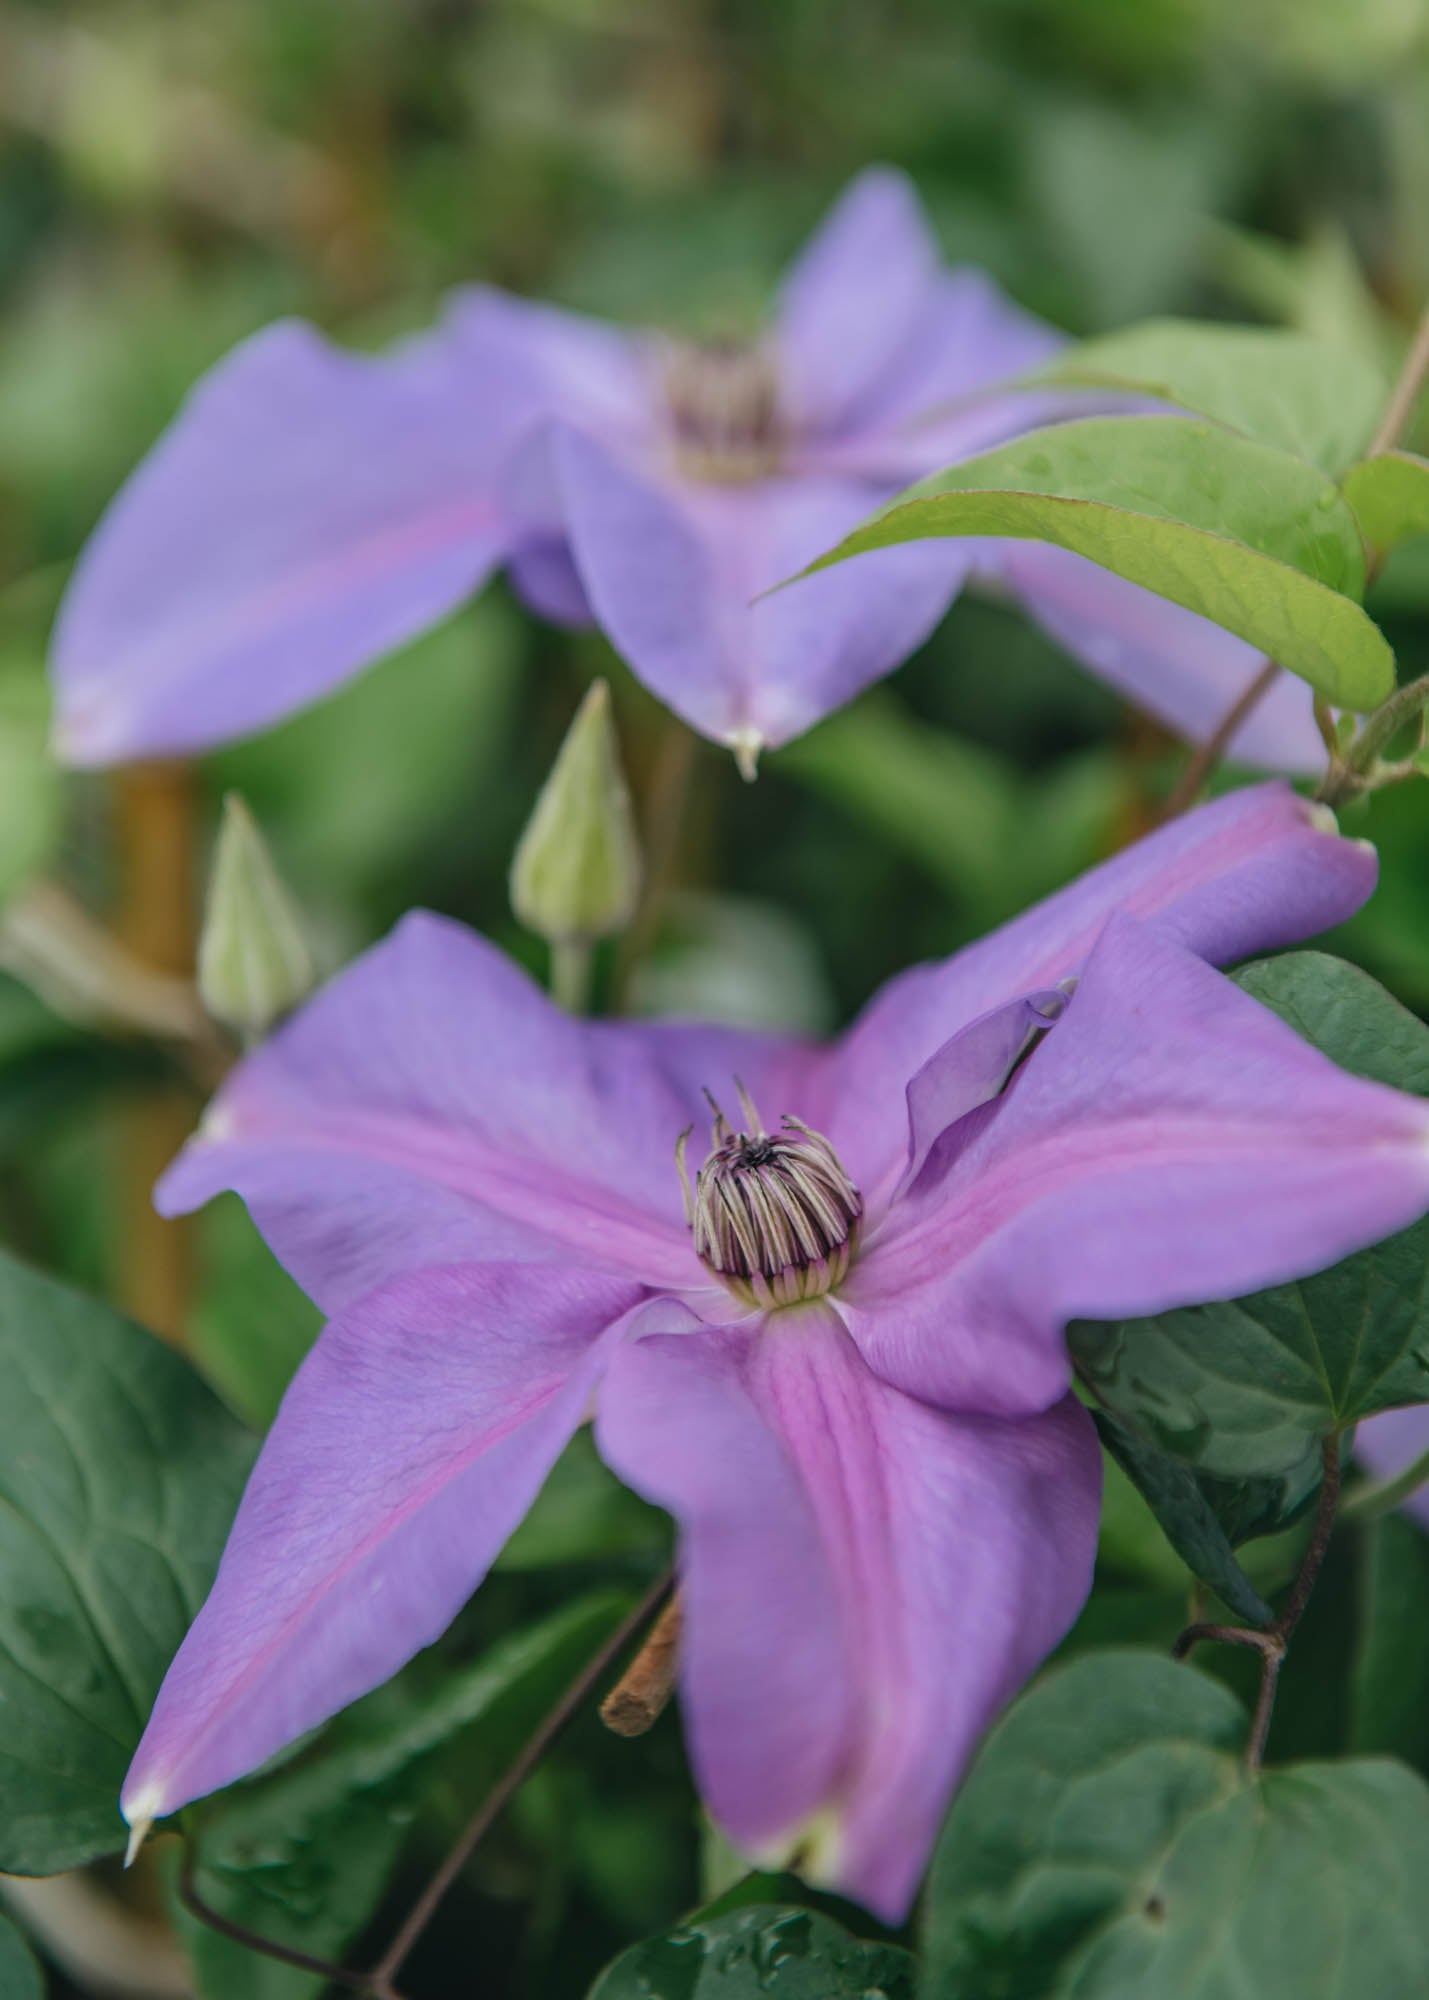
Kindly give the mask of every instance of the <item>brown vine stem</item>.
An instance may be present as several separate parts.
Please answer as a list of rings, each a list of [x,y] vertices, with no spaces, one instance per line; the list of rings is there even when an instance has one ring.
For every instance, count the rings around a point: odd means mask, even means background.
[[[661,1609],[675,1586],[673,1567],[663,1575],[574,1678],[481,1805],[420,1896],[378,1964],[367,1977],[364,1988],[381,2000],[402,2000],[392,1983],[436,1910],[485,1834],[564,1728],[631,1641]]]
[[[196,879],[197,809],[193,776],[186,765],[173,763],[132,766],[116,779],[116,819],[121,880],[120,941],[137,962],[155,974],[174,980],[192,980],[196,952],[198,900]],[[192,1232],[188,1220],[163,1219],[151,1205],[151,1187],[191,1133],[194,1108],[185,1093],[171,1088],[152,1091],[125,1112],[114,1193],[120,1214],[118,1292],[122,1308],[176,1344],[183,1343],[192,1283]]]
[[[1173,790],[1161,815],[1162,823],[1171,821],[1188,810],[1244,723],[1283,671],[1277,662],[1267,660],[1225,713],[1210,736],[1194,753]]]
[[[1335,1523],[1341,1486],[1341,1457],[1339,1436],[1333,1432],[1322,1441],[1323,1478],[1311,1536],[1286,1604],[1272,1624],[1265,1629],[1206,1623],[1190,1625],[1182,1632],[1173,1649],[1175,1659],[1185,1659],[1199,1642],[1220,1642],[1253,1648],[1261,1653],[1261,1682],[1245,1754],[1246,1768],[1252,1773],[1260,1769],[1272,1717],[1280,1673],[1291,1639],[1303,1615],[1323,1564]]]

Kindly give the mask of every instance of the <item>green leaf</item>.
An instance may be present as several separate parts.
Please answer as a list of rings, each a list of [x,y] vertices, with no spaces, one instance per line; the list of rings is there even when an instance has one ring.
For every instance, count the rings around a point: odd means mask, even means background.
[[[1273,1614],[1237,1563],[1231,1541],[1191,1468],[1156,1448],[1132,1428],[1101,1412],[1096,1413],[1097,1428],[1104,1444],[1145,1497],[1170,1542],[1190,1570],[1239,1617],[1257,1626],[1269,1624]]]
[[[1429,534],[1429,460],[1405,450],[1389,450],[1353,466],[1343,480],[1343,491],[1358,520],[1365,540],[1383,555],[1411,539]]]
[[[1395,1754],[1423,1772],[1429,1772],[1429,1539],[1411,1519],[1401,1515],[1387,1515],[1364,1525],[1360,1550],[1358,1643],[1352,1678],[1351,1748],[1367,1754]]]
[[[113,1311],[0,1256],[0,1625],[0,1870],[48,1875],[123,1846],[117,1794],[164,1670],[206,1594],[252,1455],[252,1443],[180,1357]]]
[[[393,1872],[434,1753],[460,1736],[466,1752],[480,1742],[494,1768],[507,1759],[628,1607],[626,1599],[605,1592],[581,1599],[460,1667],[436,1668],[425,1658],[339,1718],[309,1750],[267,1774],[233,1788],[196,1811],[198,1862],[195,1882],[205,1901],[223,1915],[276,1940],[324,1957],[339,1957],[369,1921]],[[322,1990],[322,1979],[254,1953],[177,1909],[203,2000],[301,2000]]]
[[[1065,352],[1033,379],[1044,382],[1157,396],[1244,435],[1296,455],[1336,477],[1367,448],[1389,391],[1381,373],[1361,352],[1340,348],[1300,332],[1169,319],[1156,320],[1087,342]]]
[[[1218,623],[1252,643],[1342,707],[1364,710],[1382,701],[1394,685],[1394,659],[1384,636],[1357,605],[1364,588],[1363,551],[1354,517],[1335,486],[1302,460],[1188,417],[1095,418],[1036,432],[924,480],[809,566],[807,574],[860,553],[918,539],[971,535],[1040,539],[1065,547]]]
[[[767,2000],[873,2000],[914,2000],[914,1960],[908,1953],[891,1946],[858,1940],[830,1919],[810,1910],[753,1905],[700,1921],[635,1946],[609,1966],[590,1991],[589,2000]]]
[[[923,2000],[1202,2000],[1237,1994],[1334,2000],[1417,2000],[1429,1957],[1429,1787],[1405,1767],[1386,1761],[1298,1764],[1248,1777],[1241,1756],[1248,1719],[1230,1692],[1193,1669],[1140,1652],[1084,1655],[1040,1683],[991,1734],[950,1815],[935,1857],[928,1895]]]
[[[1429,1399],[1429,1300],[1423,1278],[1429,1263],[1429,1221],[1424,1221],[1314,1277],[1240,1299],[1114,1324],[1076,1322],[1068,1332],[1076,1363],[1106,1405],[1172,1453],[1223,1479],[1287,1473],[1304,1463],[1307,1442],[1386,1408]],[[1429,1030],[1361,970],[1321,953],[1300,952],[1252,965],[1236,975],[1236,982],[1349,1072],[1429,1096]]]
[[[40,1967],[18,1930],[0,1916],[0,2000],[43,2000],[44,1982]]]

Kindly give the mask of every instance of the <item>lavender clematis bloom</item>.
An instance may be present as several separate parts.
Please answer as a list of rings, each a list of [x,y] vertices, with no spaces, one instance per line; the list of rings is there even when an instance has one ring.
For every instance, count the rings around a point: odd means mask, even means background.
[[[870,554],[764,597],[917,476],[1088,405],[1084,391],[1025,391],[1016,381],[1056,351],[1062,336],[1012,305],[981,272],[946,268],[909,182],[891,169],[872,169],[854,182],[789,272],[763,338],[754,343],[680,343],[480,289],[458,295],[438,328],[380,358],[344,354],[303,324],[280,323],[236,349],[194,392],[173,427],[116,500],[78,566],[55,631],[56,744],[67,762],[96,765],[202,749],[261,727],[314,700],[457,606],[500,562],[539,614],[566,623],[597,618],[646,684],[699,731],[734,748],[749,768],[761,744],[782,744],[898,664],[924,640],[977,562],[1074,653],[1174,726],[1194,736],[1209,731],[1257,663],[1239,640],[1079,559],[1042,546],[935,540]],[[1287,678],[1238,739],[1240,754],[1273,768],[1312,769],[1320,753],[1306,690]]]
[[[212,1593],[170,1670],[123,1792],[136,1828],[242,1775],[434,1641],[474,1588],[592,1403],[599,1447],[616,1472],[678,1519],[686,1629],[681,1683],[695,1771],[713,1811],[742,1849],[765,1861],[788,1860],[896,1920],[907,1907],[948,1796],[985,1725],[1069,1627],[1090,1585],[1101,1477],[1094,1434],[1070,1387],[1061,1331],[1068,1316],[1151,1312],[1316,1270],[1429,1208],[1429,1106],[1341,1073],[1207,965],[1290,942],[1348,915],[1373,886],[1374,856],[1274,785],[1230,796],[1164,829],[955,959],[894,979],[844,1038],[826,1048],[723,1029],[573,1020],[474,934],[433,917],[411,917],[238,1068],[158,1193],[168,1214],[237,1188],[278,1256],[333,1316],[291,1387],[243,1501]],[[745,1104],[742,1131],[720,1118],[682,1209],[683,1145],[706,1085]]]

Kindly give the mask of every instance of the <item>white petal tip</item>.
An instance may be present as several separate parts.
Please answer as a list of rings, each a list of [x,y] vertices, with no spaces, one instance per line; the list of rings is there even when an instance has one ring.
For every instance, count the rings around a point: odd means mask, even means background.
[[[733,754],[741,776],[748,782],[752,782],[757,778],[759,757],[765,746],[765,740],[760,732],[752,728],[744,728],[730,733],[726,741]]]
[[[144,1815],[132,1819],[123,1865],[127,1869],[132,1866],[155,1822],[153,1815]]]
[[[1305,801],[1305,815],[1308,823],[1315,831],[1338,836],[1339,828],[1337,817],[1329,805],[1321,801]]]

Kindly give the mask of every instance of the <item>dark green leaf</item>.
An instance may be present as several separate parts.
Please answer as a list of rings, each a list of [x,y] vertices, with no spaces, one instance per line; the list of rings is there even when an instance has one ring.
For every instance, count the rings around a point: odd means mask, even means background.
[[[753,1905],[702,1921],[633,1947],[610,1966],[593,1987],[588,2000],[766,2000],[872,2000],[913,2000],[914,1959],[895,1947],[858,1940],[828,1918],[808,1910]]]
[[[29,1875],[54,1872],[123,1846],[117,1793],[163,1672],[206,1592],[251,1459],[252,1443],[178,1355],[108,1309],[0,1256],[0,1600],[0,1868]]]
[[[1194,419],[1148,417],[1093,418],[1034,433],[925,479],[810,566],[811,572],[868,550],[940,536],[989,535],[1045,540],[1065,547],[1220,624],[1255,645],[1341,706],[1363,710],[1382,701],[1394,685],[1394,658],[1383,635],[1357,605],[1364,585],[1363,551],[1354,517],[1335,486],[1304,461]]]
[[[432,1754],[460,1734],[467,1749],[480,1738],[496,1767],[509,1757],[627,1607],[624,1599],[603,1594],[581,1599],[467,1665],[440,1670],[426,1658],[340,1717],[311,1749],[270,1773],[231,1789],[196,1813],[199,1864],[195,1880],[206,1902],[233,1921],[319,1956],[339,1957],[372,1916],[398,1858]],[[183,1915],[189,1948],[203,2000],[299,2000],[322,1989],[322,1980],[248,1949]]]
[[[1367,543],[1384,554],[1406,541],[1429,533],[1429,460],[1404,450],[1392,450],[1353,466],[1342,483],[1345,495],[1357,517]]]
[[[1159,1450],[1129,1426],[1099,1411],[1096,1423],[1103,1442],[1148,1501],[1171,1544],[1195,1576],[1208,1586],[1236,1615],[1255,1625],[1269,1624],[1273,1614],[1238,1565],[1231,1542],[1191,1467]]]
[[[1192,1668],[1138,1652],[1084,1655],[1034,1688],[990,1737],[950,1816],[936,1854],[929,1890],[924,2000],[1215,2000],[1236,1992],[1283,2000],[1419,2000],[1429,1958],[1429,1787],[1406,1768],[1383,1760],[1295,1765],[1248,1777],[1241,1754],[1248,1719],[1230,1692]]]
[[[1423,1222],[1319,1275],[1249,1297],[1117,1324],[1075,1323],[1069,1334],[1078,1366],[1106,1404],[1168,1451],[1219,1477],[1234,1480],[1291,1472],[1305,1463],[1307,1442],[1387,1407],[1429,1399],[1429,1303],[1423,1277],[1429,1265],[1429,1222]],[[1359,969],[1323,954],[1303,951],[1253,965],[1236,975],[1239,984],[1347,1070],[1419,1094],[1429,1094],[1429,1030]]]
[[[21,1935],[12,1925],[0,1916],[0,2000],[43,2000],[44,1983],[40,1968]]]
[[[1162,318],[1086,342],[1059,356],[1037,380],[1157,396],[1251,438],[1302,457],[1331,475],[1341,474],[1369,445],[1389,390],[1379,370],[1360,352],[1339,348],[1295,331]]]
[[[496,1560],[498,1570],[541,1569],[598,1558],[664,1556],[671,1538],[667,1517],[621,1484],[598,1457],[589,1429],[578,1430],[550,1474],[537,1499]]]
[[[1429,1772],[1429,1537],[1408,1517],[1388,1514],[1364,1525],[1359,1570],[1358,1647],[1352,1682],[1352,1745],[1361,1752],[1397,1755],[1423,1772]]]

